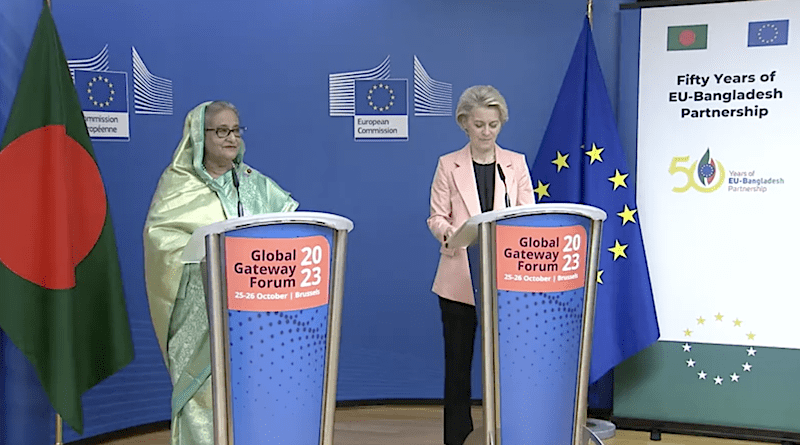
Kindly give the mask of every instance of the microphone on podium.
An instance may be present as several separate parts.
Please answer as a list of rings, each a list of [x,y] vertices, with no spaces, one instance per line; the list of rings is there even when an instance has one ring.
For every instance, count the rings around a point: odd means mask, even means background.
[[[504,173],[499,163],[496,163],[497,167],[499,176],[504,185],[505,189],[505,202],[506,208],[507,208],[511,207],[511,205],[506,182]]]
[[[238,175],[236,172],[235,164],[231,170],[233,185],[236,190],[238,203],[237,208],[238,216],[240,217],[244,216],[243,206],[240,198],[239,189],[239,180]]]

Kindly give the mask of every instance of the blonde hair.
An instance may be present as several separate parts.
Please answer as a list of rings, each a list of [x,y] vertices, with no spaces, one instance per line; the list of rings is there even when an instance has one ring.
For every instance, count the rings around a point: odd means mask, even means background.
[[[462,94],[458,102],[456,109],[456,120],[460,127],[466,131],[466,124],[469,116],[475,108],[482,107],[490,108],[494,107],[498,110],[501,123],[503,126],[508,120],[508,110],[506,102],[504,98],[497,89],[489,85],[476,85],[466,89]]]

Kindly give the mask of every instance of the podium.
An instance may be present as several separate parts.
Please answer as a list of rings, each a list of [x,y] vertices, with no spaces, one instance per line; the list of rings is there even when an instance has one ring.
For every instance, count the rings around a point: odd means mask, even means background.
[[[354,225],[350,220],[336,215],[313,212],[286,212],[228,219],[196,230],[183,252],[183,263],[200,262],[204,275],[210,326],[211,368],[215,445],[266,443],[292,445],[333,444],[333,432],[347,235]]]
[[[606,212],[594,207],[575,204],[536,204],[482,213],[467,220],[447,242],[447,247],[467,247],[481,326],[483,387],[484,432],[476,430],[467,442],[490,445],[557,444],[586,444],[590,439],[602,443],[586,426],[589,370],[601,234]]]

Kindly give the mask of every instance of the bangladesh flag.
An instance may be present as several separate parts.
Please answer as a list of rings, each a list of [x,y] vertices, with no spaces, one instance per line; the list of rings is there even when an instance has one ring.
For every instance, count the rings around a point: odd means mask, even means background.
[[[667,51],[682,50],[698,50],[707,48],[708,26],[706,23],[701,25],[681,26],[674,26],[668,27],[668,36]]]
[[[133,350],[114,236],[104,187],[66,61],[49,8],[45,6],[40,16],[0,147],[0,289],[0,327],[33,365],[53,407],[76,432],[83,432],[82,394],[132,361]]]

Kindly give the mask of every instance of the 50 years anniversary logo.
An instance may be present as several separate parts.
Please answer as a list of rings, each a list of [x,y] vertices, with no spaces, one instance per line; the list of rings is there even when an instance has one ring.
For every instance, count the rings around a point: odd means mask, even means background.
[[[708,193],[716,191],[724,182],[726,174],[725,169],[721,162],[717,161],[710,156],[710,149],[707,149],[700,161],[695,161],[688,167],[680,165],[690,161],[690,156],[685,156],[673,157],[669,170],[670,175],[683,174],[686,176],[686,183],[681,186],[673,187],[673,192],[679,193],[683,193],[693,188],[697,191],[704,193]]]
[[[698,192],[705,193],[715,192],[727,183],[726,191],[731,192],[751,192],[766,193],[771,185],[782,185],[786,182],[780,177],[764,177],[756,175],[756,170],[726,170],[722,162],[711,157],[710,149],[707,149],[699,161],[693,161],[687,168],[687,163],[691,161],[690,156],[679,156],[673,157],[668,170],[671,175],[685,175],[685,184],[671,188],[674,193],[683,193],[693,189]]]

